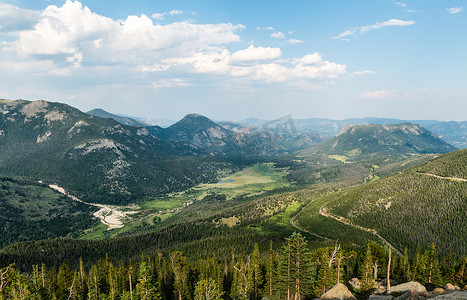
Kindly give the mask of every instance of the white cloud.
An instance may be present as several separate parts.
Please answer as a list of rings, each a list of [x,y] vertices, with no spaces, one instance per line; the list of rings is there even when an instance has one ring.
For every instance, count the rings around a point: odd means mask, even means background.
[[[281,32],[274,32],[276,33],[272,33],[270,36],[277,39],[285,39],[285,35]]]
[[[400,7],[406,7],[407,4],[403,2],[400,2],[394,1],[395,4]]]
[[[232,61],[230,53],[226,49],[215,52],[205,53],[199,53],[192,57],[164,60],[164,62],[171,67],[184,67],[188,72],[196,73],[224,75],[243,78],[249,80],[253,80],[267,82],[288,82],[292,83],[298,80],[313,80],[334,79],[346,73],[346,66],[332,62],[326,61],[317,53],[307,55],[303,57],[292,60],[292,66],[288,66],[277,62],[271,63],[264,63],[245,65],[236,65],[229,63]]]
[[[40,17],[40,13],[32,10],[22,9],[18,7],[4,3],[0,3],[0,32],[12,33],[18,31],[32,28],[36,24]]]
[[[321,55],[317,53],[312,53],[314,54],[310,54],[306,55],[303,57],[295,59],[292,62],[293,64],[298,65],[298,64],[307,65],[316,64],[322,61],[322,59]]]
[[[184,53],[191,53],[199,49],[239,41],[240,37],[235,32],[242,29],[244,25],[223,24],[193,24],[186,22],[178,22],[166,25],[155,25],[150,18],[145,15],[137,16],[129,16],[123,21],[114,20],[91,12],[89,8],[82,6],[80,2],[68,0],[61,8],[53,5],[47,7],[41,14],[40,20],[36,23],[33,29],[22,31],[18,34],[18,38],[13,44],[20,55],[56,55],[58,60],[63,53],[69,56],[79,52],[83,53],[83,63],[122,62],[144,61],[152,60],[164,51],[176,55]]]
[[[374,24],[360,27],[360,32],[364,33],[365,32],[371,30],[377,29],[390,26],[407,26],[415,24],[415,20],[414,22],[413,20],[407,21],[396,19],[390,19],[390,20],[382,22],[378,22]]]
[[[228,48],[229,44],[241,41],[239,33],[245,27],[240,24],[221,23],[217,24],[194,24],[186,21],[167,24],[154,24],[153,19],[145,15],[135,16],[130,15],[122,20],[116,20],[97,14],[77,1],[68,0],[61,6],[51,5],[39,12],[31,11],[19,12],[34,15],[35,19],[11,34],[12,38],[0,47],[0,71],[14,73],[19,78],[24,78],[25,74],[38,77],[38,82],[51,83],[56,76],[67,76],[73,79],[76,85],[101,86],[134,84],[155,88],[183,87],[199,81],[192,78],[209,78],[219,83],[228,82],[234,79],[244,85],[250,85],[256,82],[282,82],[291,86],[325,86],[329,81],[347,73],[345,65],[324,60],[318,53],[313,53],[297,58],[282,57],[283,53],[279,47],[264,47],[251,45],[247,48],[231,52]],[[295,39],[287,39],[282,32],[274,32],[275,37],[282,39],[288,43],[295,44],[303,42]],[[12,12],[18,9],[9,7]]]
[[[358,33],[362,34],[371,30],[379,29],[382,28],[390,26],[409,26],[415,24],[415,21],[411,20],[408,21],[396,19],[392,19],[383,22],[379,22],[369,25],[358,27],[349,28],[342,33],[334,37],[330,37],[333,39],[343,39],[357,34]]]
[[[175,15],[179,15],[183,14],[183,11],[174,9],[172,10],[167,12],[159,13],[153,13],[151,17],[158,20],[162,20],[164,19],[166,15],[174,16]]]
[[[168,88],[173,87],[188,86],[190,85],[186,80],[178,78],[173,78],[175,79],[164,79],[157,81],[152,82],[152,87],[155,88]]]
[[[367,75],[372,75],[376,73],[375,71],[369,70],[365,70],[361,71],[356,71],[351,74],[352,77],[361,77]]]
[[[353,35],[357,32],[357,29],[355,28],[351,29],[349,29],[345,31],[337,36],[333,37],[330,38],[334,39],[343,39],[345,37]]]
[[[230,60],[232,62],[243,62],[254,61],[269,60],[273,60],[278,58],[282,55],[282,51],[278,48],[262,47],[255,47],[252,45],[246,49],[237,51],[231,55]]]
[[[273,31],[274,29],[274,28],[269,26],[267,27],[257,27],[258,30],[266,30]]]
[[[287,42],[290,44],[297,44],[304,43],[302,40],[294,39],[289,39]]]
[[[447,11],[451,14],[455,14],[459,13],[463,11],[463,7],[455,7],[451,8],[447,8]]]
[[[359,98],[364,99],[383,99],[388,98],[394,96],[396,91],[394,90],[379,90],[375,91],[368,91],[359,95]]]

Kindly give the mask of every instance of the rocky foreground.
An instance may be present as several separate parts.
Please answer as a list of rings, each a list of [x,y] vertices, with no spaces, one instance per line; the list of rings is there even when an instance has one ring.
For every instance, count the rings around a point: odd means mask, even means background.
[[[381,284],[377,284],[372,295],[369,296],[368,299],[375,300],[414,300],[437,299],[455,300],[460,299],[467,299],[467,284],[462,290],[459,286],[448,284],[443,288],[436,288],[429,292],[424,286],[417,282],[412,281],[393,286],[390,287],[389,292],[385,289],[387,288]],[[347,287],[343,283],[338,283],[331,289],[322,295],[320,299],[326,300],[349,299],[357,299]],[[358,291],[360,284],[357,278],[355,278],[348,282],[352,289]]]

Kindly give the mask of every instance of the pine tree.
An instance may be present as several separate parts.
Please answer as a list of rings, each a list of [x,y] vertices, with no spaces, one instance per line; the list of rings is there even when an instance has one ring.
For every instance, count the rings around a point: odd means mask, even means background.
[[[372,289],[374,285],[374,280],[372,275],[373,265],[372,253],[371,252],[370,244],[368,244],[361,263],[359,269],[361,286],[361,290],[366,291]]]
[[[224,293],[222,292],[220,287],[218,285],[213,279],[209,278],[210,279],[204,279],[200,281],[198,281],[195,287],[194,299],[197,300],[221,300]]]
[[[169,254],[175,281],[174,285],[176,296],[179,300],[181,300],[184,298],[188,298],[189,296],[188,276],[189,270],[187,259],[181,251],[176,251]]]
[[[249,285],[252,293],[255,299],[258,298],[259,290],[260,286],[263,282],[263,276],[260,263],[260,257],[259,248],[257,243],[255,243],[253,252],[252,253],[250,257],[249,272],[251,280],[251,281]]]
[[[425,281],[428,283],[433,283],[438,284],[440,281],[440,271],[438,258],[438,254],[436,250],[435,245],[436,244],[432,243],[429,251],[426,258]]]
[[[157,288],[157,284],[154,280],[147,263],[144,261],[140,263],[138,282],[136,288],[135,293],[138,300],[152,300],[152,299],[156,300],[161,299]]]
[[[271,240],[270,244],[269,253],[267,262],[266,267],[266,282],[265,293],[272,297],[273,293],[273,287],[275,275],[274,273],[276,266],[276,259],[275,254],[273,250],[273,245]]]
[[[326,291],[334,285],[333,282],[334,282],[331,268],[329,265],[329,255],[328,251],[325,249],[323,250],[319,258],[319,262],[318,277],[315,287],[314,293],[318,296],[319,296],[323,295]]]
[[[311,274],[312,270],[311,263],[311,257],[306,240],[301,234],[295,232],[290,237],[286,239],[286,243],[283,248],[281,253],[280,260],[279,276],[283,289],[285,286],[287,293],[287,298],[289,299],[293,298],[299,300],[307,293],[310,291],[311,283]]]

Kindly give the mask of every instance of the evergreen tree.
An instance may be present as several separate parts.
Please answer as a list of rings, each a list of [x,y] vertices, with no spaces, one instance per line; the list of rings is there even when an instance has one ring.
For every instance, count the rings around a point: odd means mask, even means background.
[[[374,286],[374,279],[372,275],[373,266],[373,262],[370,244],[368,244],[362,258],[361,257],[361,261],[359,269],[361,286],[361,290],[366,291],[372,289]]]
[[[312,276],[311,256],[308,249],[308,245],[304,237],[299,233],[294,232],[290,237],[286,239],[286,243],[282,250],[280,258],[280,263],[279,276],[280,280],[287,291],[287,298],[289,299],[293,298],[299,300],[310,291]]]
[[[436,250],[435,245],[436,244],[432,243],[429,251],[427,254],[426,261],[425,278],[425,282],[430,283],[439,284],[441,279],[440,272],[438,257],[438,254]]]
[[[258,297],[260,286],[263,282],[263,276],[260,263],[260,256],[259,247],[257,243],[255,243],[253,252],[252,253],[250,257],[249,272],[250,282],[249,286],[253,296],[254,299],[258,298]]]
[[[329,265],[329,253],[326,249],[320,254],[319,261],[318,278],[315,287],[314,292],[317,296],[321,296],[322,295],[330,288],[334,285],[333,275],[332,273],[332,269]]]
[[[154,280],[147,263],[144,261],[140,263],[138,282],[136,288],[135,293],[138,300],[150,300],[154,299],[156,300],[161,298],[158,292],[157,284]]]
[[[270,243],[268,259],[266,265],[266,280],[265,293],[272,297],[273,293],[273,287],[275,275],[274,273],[276,266],[276,260],[275,253],[274,253],[272,241]]]
[[[189,298],[189,285],[188,281],[189,269],[187,259],[181,251],[176,251],[169,254],[175,281],[174,285],[176,297],[180,300]]]
[[[221,300],[222,298],[223,293],[217,283],[213,279],[209,278],[210,279],[204,279],[200,281],[198,281],[195,287],[195,291],[194,298],[196,300]]]

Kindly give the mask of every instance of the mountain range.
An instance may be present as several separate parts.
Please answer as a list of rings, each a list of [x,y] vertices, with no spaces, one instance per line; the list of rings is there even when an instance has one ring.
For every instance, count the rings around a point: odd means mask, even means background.
[[[384,125],[403,123],[409,123],[418,124],[431,131],[450,144],[458,148],[467,148],[467,121],[450,121],[428,120],[408,120],[392,118],[388,118],[367,117],[365,118],[353,118],[341,120],[337,120],[324,118],[290,119],[293,123],[294,128],[297,134],[319,134],[326,138],[333,137],[339,134],[344,127],[352,125],[379,124]],[[134,122],[137,126],[137,123],[142,123],[144,127],[151,123],[155,124],[164,128],[168,127],[176,123],[175,121],[161,120],[147,120],[143,118],[125,116],[123,120],[121,115],[117,115],[111,114],[100,109],[98,109],[96,113],[94,109],[88,112],[88,113],[107,118],[111,118],[123,124],[132,125],[128,123]],[[264,125],[275,121],[251,118],[235,122],[229,121],[220,121],[216,123],[229,130],[235,131],[250,130],[248,131],[260,130]],[[134,120],[129,121],[125,119]]]
[[[202,158],[189,155],[190,150],[179,144],[163,141],[151,135],[146,128],[123,125],[111,119],[95,117],[64,104],[41,101],[30,102],[21,100],[15,101],[1,100],[0,105],[0,174],[38,180],[51,184],[58,184],[75,195],[90,202],[124,203],[147,197],[184,189],[202,182],[217,180],[220,171],[235,168],[232,163],[212,156]]]

